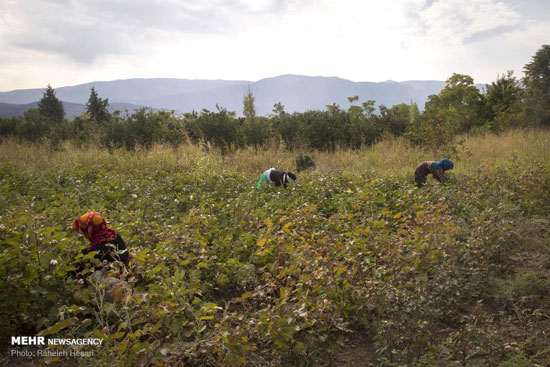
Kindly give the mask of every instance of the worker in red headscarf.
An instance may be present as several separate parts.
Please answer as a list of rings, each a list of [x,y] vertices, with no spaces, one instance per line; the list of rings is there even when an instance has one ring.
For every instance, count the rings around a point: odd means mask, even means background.
[[[101,262],[105,261],[110,262],[119,261],[128,267],[131,257],[122,238],[116,231],[109,227],[101,214],[96,212],[88,212],[75,219],[71,225],[74,230],[83,235],[90,241],[89,246],[82,251],[83,256],[93,251],[96,254],[93,256]]]

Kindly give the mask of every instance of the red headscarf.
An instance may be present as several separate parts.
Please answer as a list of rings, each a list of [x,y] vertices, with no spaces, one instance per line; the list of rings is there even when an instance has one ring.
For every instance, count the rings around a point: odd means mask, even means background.
[[[73,229],[83,235],[90,240],[90,245],[87,250],[90,250],[97,245],[101,243],[110,241],[115,239],[117,235],[116,231],[106,225],[107,223],[100,213],[94,212],[87,212],[76,219],[71,225]]]

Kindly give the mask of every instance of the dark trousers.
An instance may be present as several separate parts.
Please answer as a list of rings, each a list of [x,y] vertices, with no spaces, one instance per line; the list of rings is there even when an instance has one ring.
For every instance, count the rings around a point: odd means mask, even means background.
[[[428,166],[427,162],[423,162],[415,168],[414,176],[417,186],[420,187],[424,184],[426,183],[426,179],[427,175],[431,173],[431,172]]]

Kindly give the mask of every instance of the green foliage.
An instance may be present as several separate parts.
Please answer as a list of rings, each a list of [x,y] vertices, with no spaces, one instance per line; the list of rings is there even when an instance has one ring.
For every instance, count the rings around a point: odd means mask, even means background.
[[[419,120],[420,116],[420,111],[417,104],[416,103],[411,101],[411,103],[409,109],[409,126],[411,126],[413,125]]]
[[[40,112],[39,109],[33,109],[28,110],[24,113],[23,118],[19,119],[15,129],[18,137],[25,140],[32,142],[36,142],[48,133],[50,129],[51,125],[44,117]]]
[[[392,134],[396,136],[400,136],[408,129],[411,119],[411,106],[401,103],[402,104],[397,104],[388,109],[388,108],[382,105],[380,107],[380,122],[384,130],[388,131]]]
[[[168,112],[162,111],[156,112],[143,108],[130,115],[126,115],[124,118],[114,117],[105,123],[101,131],[100,141],[102,145],[111,148],[123,148],[130,150],[140,147],[147,149],[151,148],[153,144],[160,142],[169,142],[171,145],[176,146],[182,143],[185,137],[183,128],[173,115],[173,112]],[[97,126],[89,126],[89,119],[88,121],[88,128],[97,129]]]
[[[529,117],[535,124],[550,125],[550,113],[548,109],[550,102],[550,45],[543,45],[535,54],[532,58],[531,62],[524,66],[524,70],[525,76],[522,82],[525,84],[528,98],[527,109]]]
[[[434,114],[433,111],[429,111],[412,125],[411,124],[409,131],[405,135],[409,142],[414,145],[427,147],[432,151],[434,158],[444,154],[449,150],[453,150],[454,147],[452,143],[455,135],[452,132],[453,128],[448,120],[446,120],[439,114]]]
[[[315,168],[315,162],[312,156],[311,156],[307,154],[301,153],[296,157],[295,164],[297,172],[300,172],[310,168]]]
[[[15,117],[8,118],[6,117],[0,117],[0,137],[3,137],[16,136],[16,130],[19,118]]]
[[[286,148],[291,151],[299,147],[303,138],[299,130],[299,127],[294,120],[291,115],[284,111],[284,106],[279,102],[274,105],[273,114],[271,117],[271,122],[275,136],[278,136]]]
[[[349,116],[335,104],[333,105],[328,105],[326,111],[308,111],[302,114],[294,114],[297,118],[298,122],[301,127],[302,133],[308,143],[307,148],[328,151],[333,151],[339,146],[347,146],[349,123],[350,125]]]
[[[485,124],[485,128],[492,131],[501,131],[508,128],[524,125],[524,118],[523,103],[522,99],[523,95],[523,91],[520,86],[512,71],[508,71],[506,75],[499,76],[497,80],[486,86],[486,92],[485,97],[487,113],[489,121]]]
[[[549,291],[550,287],[550,282],[543,277],[537,272],[532,269],[525,269],[518,273],[515,278],[512,284],[512,292],[514,296],[519,297],[540,297],[545,295]]]
[[[443,151],[454,151],[452,143],[455,136],[459,133],[468,131],[475,127],[483,125],[486,121],[484,114],[485,104],[485,98],[478,90],[470,76],[454,73],[446,82],[445,88],[438,94],[429,96],[425,106],[425,112],[419,117],[414,109],[409,111],[410,115],[406,115],[404,106],[398,107],[401,112],[401,120],[404,125],[407,117],[412,122],[406,134],[407,139],[413,144],[430,148],[436,157]]]
[[[447,79],[445,88],[436,96],[431,96],[425,106],[426,114],[431,116],[438,115],[444,120],[449,130],[448,133],[453,135],[459,132],[466,132],[474,126],[478,126],[484,123],[482,112],[483,102],[482,95],[474,84],[473,79],[467,75],[453,73],[451,77]]]
[[[550,60],[550,45],[542,45],[532,58],[531,62],[525,65],[524,68],[525,75],[524,82],[529,89],[544,93],[550,93],[550,71],[548,67]]]
[[[100,98],[97,92],[93,86],[90,92],[90,96],[88,101],[86,105],[86,112],[90,118],[98,123],[102,123],[106,121],[110,118],[110,114],[107,109],[108,103],[108,99],[104,99]]]
[[[253,146],[257,150],[261,147],[267,147],[267,143],[273,135],[271,129],[271,125],[269,119],[264,117],[255,117],[252,119],[245,119],[244,123],[242,127],[242,135],[244,136],[245,144],[249,146]]]
[[[255,99],[250,87],[243,98],[243,107],[244,123],[242,129],[246,145],[253,146],[257,151],[261,146],[265,146],[270,137],[272,136],[269,119],[256,116],[256,108],[254,104]]]
[[[218,106],[218,112],[212,112],[203,108],[200,114],[193,113],[187,115],[184,121],[184,128],[192,142],[199,143],[208,143],[219,149],[224,153],[229,151],[234,147],[242,146],[242,135],[240,130],[243,122],[241,119],[236,119],[234,113],[230,112],[225,109]]]
[[[269,118],[257,117],[254,102],[255,102],[255,98],[250,89],[249,89],[243,98],[243,114],[245,117],[244,123],[242,129],[246,145],[252,146],[257,150],[261,147],[266,145],[267,142],[273,134],[272,135]]]
[[[77,147],[81,147],[87,145],[94,145],[99,144],[101,132],[106,128],[103,126],[101,127],[94,123],[86,113],[83,113],[82,115],[75,118],[67,124],[67,129],[71,142],[77,146]]]
[[[253,94],[250,89],[249,89],[243,98],[243,114],[248,123],[248,121],[253,121],[256,116],[256,112],[254,102],[255,102],[255,98]]]
[[[497,80],[486,86],[486,101],[491,111],[491,117],[493,118],[500,114],[505,113],[513,107],[521,98],[522,94],[522,90],[517,80],[513,75],[513,71],[508,71],[505,75],[499,76]]]
[[[212,172],[207,166],[164,169],[146,159],[146,153],[114,152],[108,168],[75,164],[69,169],[19,170],[7,164],[0,167],[0,290],[7,297],[0,298],[0,326],[2,335],[48,335],[54,337],[102,337],[105,345],[94,350],[93,358],[83,357],[78,363],[120,366],[135,363],[165,365],[288,365],[299,359],[305,365],[321,365],[325,360],[337,359],[341,350],[360,335],[372,335],[368,342],[371,352],[360,364],[404,366],[413,365],[496,365],[521,361],[520,357],[543,366],[549,361],[544,338],[550,325],[543,311],[549,306],[547,273],[540,271],[538,252],[546,242],[543,230],[528,247],[522,239],[535,237],[532,224],[545,218],[550,208],[550,177],[547,167],[535,161],[511,163],[499,170],[482,169],[454,176],[447,185],[429,185],[430,190],[415,190],[411,177],[390,177],[377,174],[354,176],[341,173],[303,172],[299,181],[284,191],[259,192],[250,184],[257,177],[230,170]],[[113,292],[109,280],[91,277],[82,282],[66,276],[85,240],[67,228],[76,215],[91,209],[103,212],[112,227],[120,232],[140,265],[139,278],[125,273],[115,265],[109,269],[112,277],[127,277],[119,293]],[[126,120],[165,126],[173,117],[143,112]],[[491,284],[508,285],[512,299],[503,301],[491,296]],[[129,157],[137,155],[137,164],[129,164]],[[42,363],[57,363],[46,358]]]
[[[351,105],[348,111],[350,120],[349,133],[350,146],[355,149],[358,149],[365,145],[372,145],[380,136],[383,128],[380,126],[380,122],[378,118],[374,113],[375,109],[374,107],[375,101],[369,100],[365,102],[360,106]],[[356,98],[349,99],[351,103],[358,100],[357,95]]]
[[[55,91],[49,84],[38,103],[38,109],[41,116],[45,118],[45,119],[54,123],[60,123],[63,121],[65,114],[63,103],[55,96]]]

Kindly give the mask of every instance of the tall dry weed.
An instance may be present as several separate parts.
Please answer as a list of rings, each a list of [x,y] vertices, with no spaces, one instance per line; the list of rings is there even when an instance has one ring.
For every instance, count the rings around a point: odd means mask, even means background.
[[[95,146],[79,148],[66,141],[58,151],[49,150],[45,145],[22,143],[7,139],[0,144],[0,165],[10,165],[19,170],[39,169],[52,170],[61,170],[79,166],[88,166],[125,171],[153,171],[160,170],[164,172],[187,171],[195,175],[216,174],[235,172],[246,175],[254,176],[271,167],[294,171],[295,159],[300,152],[296,151],[292,152],[274,147],[264,150],[256,150],[250,147],[223,155],[216,149],[189,144],[185,144],[175,148],[165,145],[155,145],[151,150],[138,149],[134,151],[116,150],[110,152]],[[508,131],[498,135],[491,134],[464,136],[458,138],[456,154],[449,157],[456,161],[455,173],[469,172],[490,167],[497,169],[515,162],[527,164],[534,161],[550,166],[550,130],[527,130],[519,129]],[[444,157],[433,157],[429,150],[410,146],[403,138],[390,138],[360,150],[338,149],[332,152],[311,152],[316,164],[315,169],[302,173],[303,175],[318,174],[328,174],[337,171],[355,175],[364,175],[397,176],[410,174],[416,165],[421,161],[439,159]]]

